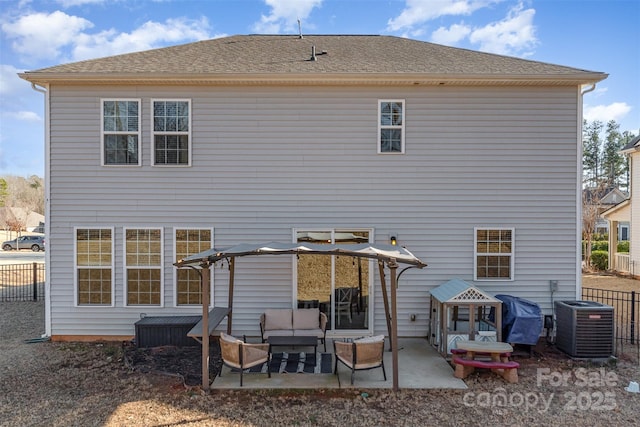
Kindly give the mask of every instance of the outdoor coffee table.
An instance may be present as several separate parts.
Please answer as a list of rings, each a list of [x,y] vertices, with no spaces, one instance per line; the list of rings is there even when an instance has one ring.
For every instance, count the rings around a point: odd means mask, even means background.
[[[272,347],[286,346],[287,347],[296,347],[301,346],[306,347],[306,346],[314,348],[314,356],[317,351],[317,346],[318,338],[315,336],[271,336],[266,339],[270,346],[269,351],[272,354]]]

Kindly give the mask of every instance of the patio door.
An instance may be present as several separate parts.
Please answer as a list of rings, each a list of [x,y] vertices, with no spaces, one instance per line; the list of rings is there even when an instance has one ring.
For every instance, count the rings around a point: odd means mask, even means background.
[[[297,304],[298,308],[309,307],[317,307],[326,314],[329,320],[327,330],[338,331],[361,331],[369,329],[371,285],[370,276],[370,263],[368,259],[346,256],[308,255],[300,255],[297,260]],[[344,230],[296,230],[296,238],[298,243],[308,242],[318,244],[341,244],[364,243],[368,242],[372,233],[368,230]]]

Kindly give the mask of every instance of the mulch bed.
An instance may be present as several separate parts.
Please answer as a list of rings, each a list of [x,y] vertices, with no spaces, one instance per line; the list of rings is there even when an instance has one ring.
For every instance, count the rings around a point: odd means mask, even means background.
[[[146,373],[152,373],[180,377],[185,386],[196,386],[202,384],[202,346],[181,347],[171,346],[165,346],[149,348],[137,348],[134,342],[124,342],[123,346],[124,362],[126,366],[135,371]],[[210,340],[210,361],[209,372],[210,382],[214,380],[220,371],[222,364],[218,340]]]

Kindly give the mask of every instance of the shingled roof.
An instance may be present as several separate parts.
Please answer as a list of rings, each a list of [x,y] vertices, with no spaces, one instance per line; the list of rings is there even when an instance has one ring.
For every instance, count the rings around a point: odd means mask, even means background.
[[[203,82],[256,81],[304,82],[341,81],[376,81],[389,83],[440,84],[450,82],[465,84],[555,84],[570,85],[592,83],[605,79],[607,74],[545,63],[445,46],[393,36],[358,35],[238,35],[175,46],[72,63],[22,73],[20,77],[35,83],[65,82],[124,82],[199,81]],[[315,48],[315,59],[311,56]]]

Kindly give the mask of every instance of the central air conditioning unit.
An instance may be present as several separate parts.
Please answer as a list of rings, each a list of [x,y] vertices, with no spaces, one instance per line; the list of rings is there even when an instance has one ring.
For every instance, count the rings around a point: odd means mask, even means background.
[[[593,301],[555,301],[556,323],[556,347],[571,356],[578,358],[608,358],[614,353],[614,311],[613,307]]]

